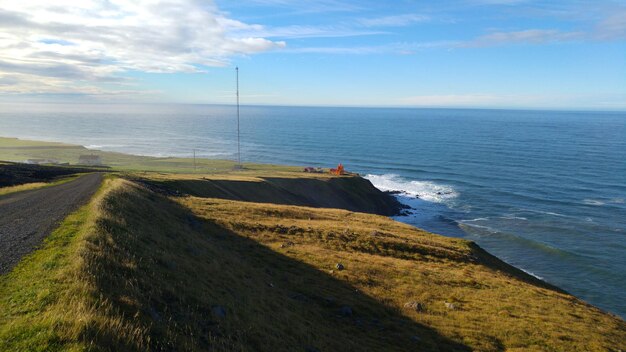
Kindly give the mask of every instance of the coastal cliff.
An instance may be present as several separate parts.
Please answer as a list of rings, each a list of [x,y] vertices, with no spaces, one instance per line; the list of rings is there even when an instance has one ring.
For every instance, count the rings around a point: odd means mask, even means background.
[[[226,177],[220,176],[204,177],[196,179],[164,179],[160,180],[144,179],[140,181],[148,185],[180,194],[208,198],[216,198],[240,201],[314,207],[319,208],[334,208],[389,216],[398,215],[404,207],[397,199],[377,189],[367,180],[358,176],[327,177],[326,175],[318,177],[294,177],[294,173],[280,177],[263,176],[248,178]]]
[[[619,351],[626,340],[626,322],[504,263],[469,241],[432,234],[377,214],[392,214],[398,206],[392,197],[375,189],[369,182],[357,177],[310,176],[299,173],[242,172],[199,176],[145,173],[124,175],[125,179],[111,176],[91,203],[66,220],[45,244],[0,280],[0,350],[56,349],[101,350],[316,351],[500,351],[504,350],[537,351]]]

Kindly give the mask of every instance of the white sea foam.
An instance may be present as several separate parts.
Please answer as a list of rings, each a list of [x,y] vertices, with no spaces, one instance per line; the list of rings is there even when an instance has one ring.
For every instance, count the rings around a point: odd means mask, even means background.
[[[95,149],[99,150],[104,149],[121,148],[128,147],[128,145],[120,144],[91,144],[83,146],[88,149]]]
[[[599,200],[593,199],[584,199],[583,202],[584,204],[591,205],[600,206],[605,204],[604,202]]]
[[[525,217],[523,217],[512,215],[506,215],[501,217],[502,219],[513,220],[521,220],[526,221],[529,220]]]
[[[518,266],[516,267],[518,268],[524,272],[538,279],[543,280],[544,280],[544,278],[538,275],[537,275],[530,271],[524,269]]]
[[[589,205],[594,205],[599,206],[607,204],[624,204],[625,201],[624,198],[613,198],[609,200],[589,199],[585,199],[584,198],[583,203]]]
[[[498,231],[491,227],[483,225],[480,225],[472,223],[468,223],[474,221],[472,220],[462,220],[458,222],[464,230],[468,229],[468,228],[484,230],[488,232],[488,236],[493,234],[498,233]],[[476,235],[476,232],[472,234]]]
[[[391,191],[400,192],[411,197],[416,197],[426,201],[440,203],[453,199],[459,196],[458,192],[454,190],[451,186],[436,183],[429,181],[425,181],[407,180],[397,175],[393,174],[375,175],[370,174],[365,176],[375,187],[383,191]]]
[[[476,218],[474,219],[467,220],[463,220],[461,221],[465,223],[468,222],[472,222],[483,221],[487,221],[490,219],[488,218]]]
[[[555,216],[557,217],[572,218],[572,216],[570,216],[558,213],[553,212],[545,211],[530,209],[521,209],[524,211],[539,214]]]

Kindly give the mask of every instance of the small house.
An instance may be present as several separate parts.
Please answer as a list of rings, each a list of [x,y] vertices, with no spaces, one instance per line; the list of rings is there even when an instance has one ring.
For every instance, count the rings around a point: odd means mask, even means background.
[[[101,157],[98,155],[80,155],[79,158],[78,164],[82,165],[95,166],[99,166],[103,165],[102,162]]]

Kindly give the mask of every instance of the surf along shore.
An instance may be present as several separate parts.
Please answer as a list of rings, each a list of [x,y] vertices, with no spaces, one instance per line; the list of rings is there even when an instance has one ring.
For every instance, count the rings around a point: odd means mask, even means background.
[[[625,322],[497,259],[470,241],[436,235],[387,218],[402,209],[393,197],[378,190],[361,177],[303,173],[300,167],[245,164],[243,171],[233,171],[234,162],[228,161],[145,157],[91,150],[80,146],[0,138],[0,161],[46,159],[75,164],[81,155],[99,155],[105,167],[95,168],[108,174],[92,201],[69,216],[36,249],[7,274],[0,276],[0,350],[147,350],[286,351],[442,351],[530,351],[612,351],[625,350],[626,326]],[[14,180],[0,189],[35,184],[34,190],[58,179],[37,177],[51,170],[71,170],[71,166],[28,166],[32,171],[18,173],[27,166],[0,162],[0,178]]]

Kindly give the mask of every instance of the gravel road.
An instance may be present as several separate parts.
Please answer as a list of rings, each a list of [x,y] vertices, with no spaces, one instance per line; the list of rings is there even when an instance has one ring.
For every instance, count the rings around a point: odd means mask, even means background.
[[[0,275],[7,273],[17,264],[22,257],[35,249],[60,223],[64,218],[84,204],[92,197],[102,182],[102,174],[95,173],[85,175],[64,184],[33,190],[9,194],[4,196],[0,196]]]

